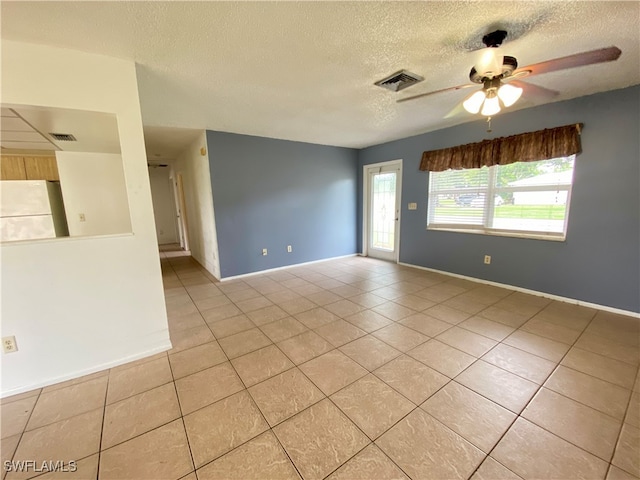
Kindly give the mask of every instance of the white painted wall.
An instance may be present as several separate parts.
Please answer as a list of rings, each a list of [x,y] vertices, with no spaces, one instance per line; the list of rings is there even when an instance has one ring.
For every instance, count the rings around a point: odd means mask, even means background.
[[[170,176],[171,171],[169,167],[150,167],[149,174],[155,220],[158,245],[178,243],[175,201]]]
[[[131,233],[131,225],[122,158],[120,154],[76,152],[57,152],[56,156],[62,193],[70,236],[86,236]],[[84,220],[79,219],[82,213]]]
[[[174,175],[180,173],[183,177],[183,184],[186,206],[186,213],[188,228],[189,245],[192,256],[200,263],[216,278],[220,279],[220,270],[213,198],[209,165],[209,160],[206,139],[206,132],[203,131],[202,135],[187,148],[179,157],[173,166]],[[201,154],[201,148],[205,149],[205,155]]]
[[[113,58],[57,48],[2,40],[1,101],[8,103],[77,109],[113,113],[117,118],[132,233],[111,236],[66,238],[0,245],[1,265],[1,335],[16,335],[19,349],[16,353],[1,355],[2,365],[1,391],[4,396],[75,377],[168,349],[170,345],[161,276],[134,63]]]

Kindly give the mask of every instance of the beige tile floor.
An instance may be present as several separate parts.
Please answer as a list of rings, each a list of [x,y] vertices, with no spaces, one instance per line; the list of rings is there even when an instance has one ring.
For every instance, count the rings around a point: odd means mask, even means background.
[[[216,284],[191,258],[170,252],[161,253],[172,350],[126,365],[2,400],[2,460],[76,460],[78,471],[65,477],[43,473],[39,478],[160,479],[323,479],[498,479],[539,478],[631,479],[640,477],[640,320],[364,258],[353,257],[286,269]],[[3,479],[26,478],[30,476],[4,472]]]

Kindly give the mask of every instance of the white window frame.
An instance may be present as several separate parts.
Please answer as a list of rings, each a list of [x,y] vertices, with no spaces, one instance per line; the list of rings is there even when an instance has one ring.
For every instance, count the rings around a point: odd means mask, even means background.
[[[567,232],[573,183],[573,177],[575,173],[575,155],[574,158],[573,176],[570,184],[564,185],[554,185],[554,190],[567,192],[566,210],[562,232],[552,232],[521,230],[514,230],[494,228],[492,224],[494,219],[495,201],[495,196],[502,193],[549,191],[550,185],[528,186],[518,186],[496,187],[496,181],[499,165],[489,167],[487,187],[474,187],[445,189],[432,192],[433,174],[439,172],[430,172],[428,186],[427,230],[460,232],[487,235],[539,239],[555,241],[565,241]],[[431,208],[435,196],[445,194],[455,195],[466,194],[483,194],[485,198],[483,217],[485,221],[485,225],[461,224],[434,224],[435,209]]]

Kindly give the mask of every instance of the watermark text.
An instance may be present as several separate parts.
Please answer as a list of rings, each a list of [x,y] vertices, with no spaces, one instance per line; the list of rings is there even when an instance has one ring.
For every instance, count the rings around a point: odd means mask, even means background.
[[[73,460],[69,461],[57,460],[56,461],[50,460],[39,461],[33,460],[14,460],[12,461],[5,461],[3,466],[6,472],[29,472],[33,473],[56,472],[77,472],[77,463]]]

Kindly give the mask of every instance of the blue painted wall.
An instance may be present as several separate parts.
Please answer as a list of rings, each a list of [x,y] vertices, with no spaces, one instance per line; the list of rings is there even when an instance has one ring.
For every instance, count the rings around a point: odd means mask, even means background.
[[[284,266],[356,253],[357,165],[357,150],[228,133],[207,131],[207,138],[221,272],[222,278]],[[268,248],[268,256],[260,255],[263,248]],[[287,253],[286,245],[292,245],[293,253]]]
[[[358,248],[361,248],[362,202],[362,165],[403,158],[403,180],[400,261],[408,263],[636,312],[640,311],[640,88],[635,87],[594,95],[495,116],[491,137],[486,132],[486,124],[481,120],[364,149],[359,152],[358,185]],[[423,151],[463,144],[578,122],[584,123],[582,138],[583,153],[577,157],[567,236],[565,242],[500,237],[463,233],[426,231],[428,173],[419,171],[418,166]],[[418,202],[418,211],[408,211],[408,202]],[[483,265],[484,254],[492,255],[492,265]]]

